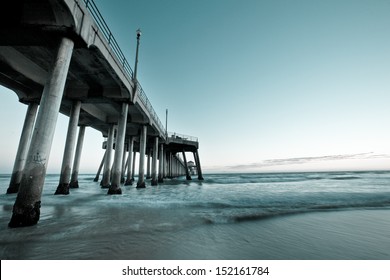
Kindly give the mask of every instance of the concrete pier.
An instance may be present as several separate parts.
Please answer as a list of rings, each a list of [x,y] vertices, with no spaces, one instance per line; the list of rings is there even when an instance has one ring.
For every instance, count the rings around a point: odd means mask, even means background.
[[[124,144],[123,155],[122,161],[121,176],[121,184],[124,184],[125,182],[125,177],[126,169],[128,162],[128,156],[126,159],[127,151],[127,143]]]
[[[200,161],[198,152],[197,150],[193,153],[194,155],[194,157],[196,164],[198,179],[199,180],[204,180],[202,173],[201,167],[200,165]]]
[[[164,173],[164,145],[162,144],[160,144],[159,157],[159,164],[158,179],[158,183],[163,183]]]
[[[140,144],[140,150],[139,169],[139,175],[137,184],[137,188],[145,188],[146,186],[144,177],[145,175],[145,159],[146,143],[147,131],[147,127],[148,126],[144,125],[141,127]]]
[[[137,142],[130,148],[128,172],[128,181],[133,181],[135,173],[135,160],[138,150],[140,161],[138,187],[145,187],[145,153],[148,140],[158,136],[161,145],[154,143],[153,154],[152,183],[156,183],[157,171],[156,163],[159,159],[159,168],[158,181],[162,181],[165,176],[178,176],[184,172],[182,159],[172,157],[182,151],[193,152],[199,147],[198,138],[167,132],[167,123],[164,127],[137,78],[137,69],[139,38],[141,32],[137,30],[137,45],[136,64],[134,72],[128,62],[96,6],[87,1],[58,0],[54,1],[46,1],[36,9],[29,9],[19,0],[14,8],[4,5],[4,11],[12,20],[0,26],[1,39],[0,54],[0,84],[15,92],[21,102],[28,104],[40,101],[39,109],[36,103],[29,108],[22,133],[8,192],[18,192],[9,226],[14,227],[34,225],[39,221],[42,192],[59,111],[70,118],[68,131],[57,194],[67,194],[71,186],[78,187],[78,176],[84,131],[81,127],[76,147],[77,133],[77,126],[89,126],[98,131],[108,138],[105,154],[94,181],[102,177],[101,187],[111,187],[110,192],[118,193],[119,185],[117,178],[117,170],[123,170],[123,156],[116,156],[112,167],[113,149],[123,149],[120,139],[114,146],[114,140],[123,136],[115,137],[115,125],[123,102],[129,103],[128,110],[128,122],[124,121],[127,132],[126,137],[135,136]],[[78,123],[75,115],[79,104],[71,107],[75,99],[83,102]],[[148,152],[149,159],[147,177],[150,178],[150,153]],[[99,176],[104,166],[103,177]],[[197,165],[200,169],[199,158]]]
[[[127,174],[126,178],[125,185],[132,185],[132,184],[134,180],[132,170],[134,163],[133,156],[134,158],[135,153],[133,152],[134,148],[134,138],[132,135],[129,140],[129,146],[128,157]],[[134,155],[132,154],[134,153]]]
[[[123,154],[125,141],[126,129],[128,110],[129,105],[126,103],[122,103],[122,107],[120,117],[118,123],[117,139],[115,148],[114,165],[113,172],[112,181],[107,194],[122,194],[122,191],[120,187],[121,181],[122,168]]]
[[[159,138],[157,137],[155,137],[154,142],[153,152],[152,161],[152,179],[151,184],[152,186],[156,186],[158,184],[157,177],[157,166],[158,154],[158,150]]]
[[[65,85],[74,45],[73,41],[67,38],[62,38],[56,57],[43,90],[40,106],[29,149],[25,166],[18,194],[13,209],[13,213],[8,227],[15,227],[30,226],[35,224],[39,221],[40,215],[41,198],[52,142]]]
[[[85,126],[80,126],[79,129],[78,140],[77,142],[75,156],[73,164],[72,171],[71,180],[69,186],[71,188],[79,188],[78,179],[79,170],[81,155],[83,146],[85,131]]]
[[[14,164],[13,169],[9,186],[7,190],[7,194],[16,193],[18,192],[22,176],[23,170],[26,160],[28,149],[30,144],[31,136],[33,129],[36,115],[38,107],[38,104],[34,103],[30,103],[28,106],[23,127],[18,148]]]
[[[135,170],[136,154],[137,154],[134,150],[133,153],[133,157],[132,164],[131,179],[131,184],[135,181],[135,177],[134,179],[135,174]]]
[[[151,179],[151,149],[148,149],[147,152],[147,168],[146,179]]]
[[[103,173],[103,177],[101,183],[101,187],[104,188],[109,188],[110,184],[111,176],[111,167],[112,155],[114,138],[115,126],[112,124],[109,129],[108,134],[106,152],[104,166]]]
[[[100,181],[99,180],[100,174],[104,164],[107,151],[105,149],[105,151],[100,164],[96,175],[93,181],[96,182]]]
[[[73,159],[74,152],[77,132],[77,128],[81,106],[81,101],[74,101],[72,107],[69,120],[68,129],[66,140],[62,164],[59,184],[55,193],[56,196],[60,194],[65,195],[69,195],[69,186],[71,174],[71,167]]]
[[[190,175],[188,166],[186,157],[184,149],[182,153],[183,156],[184,166],[185,164],[184,168],[185,170],[186,180],[192,180],[191,176]]]

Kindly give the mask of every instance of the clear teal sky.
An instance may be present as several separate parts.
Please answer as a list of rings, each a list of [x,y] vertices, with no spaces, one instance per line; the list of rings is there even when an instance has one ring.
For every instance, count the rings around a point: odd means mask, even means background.
[[[205,170],[242,171],[356,169],[390,169],[390,1],[374,0],[289,0],[120,0],[95,0],[101,12],[129,61],[134,61],[135,49],[135,29],[142,28],[138,75],[139,79],[161,120],[165,124],[165,109],[169,109],[168,130],[199,137],[201,162]],[[15,95],[1,87],[2,101],[0,107],[0,123],[3,133],[0,155],[0,173],[11,172],[26,106],[18,103]],[[81,172],[96,171],[102,155],[100,134],[88,129],[86,138],[87,146],[83,153]],[[48,171],[59,172],[68,118],[60,117]]]

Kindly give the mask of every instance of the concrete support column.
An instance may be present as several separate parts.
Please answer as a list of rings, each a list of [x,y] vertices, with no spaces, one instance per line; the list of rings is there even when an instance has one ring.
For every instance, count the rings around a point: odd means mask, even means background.
[[[81,106],[81,101],[74,101],[72,107],[70,114],[67,134],[66,139],[64,152],[62,164],[59,184],[55,193],[55,195],[61,194],[65,195],[69,195],[69,187],[71,172],[71,167],[73,159],[75,145],[77,132],[77,128]]]
[[[198,176],[198,180],[204,180],[202,173],[201,167],[200,164],[199,155],[197,149],[194,153],[193,151],[195,161],[196,163],[197,172]]]
[[[133,152],[134,146],[134,138],[132,135],[129,140],[128,160],[127,171],[127,176],[126,180],[125,185],[132,185],[133,181],[134,181],[132,170],[132,168],[134,164],[133,153],[136,154]]]
[[[159,164],[158,179],[158,183],[163,183],[164,172],[163,167],[164,169],[164,144],[160,144],[159,157]]]
[[[79,188],[78,179],[79,169],[81,156],[85,132],[85,126],[80,126],[79,129],[78,139],[76,149],[72,172],[70,184],[69,183],[70,188]]]
[[[110,184],[111,176],[111,166],[113,147],[115,127],[112,123],[109,128],[107,142],[106,152],[104,165],[103,176],[101,183],[101,187],[104,188],[109,188]]]
[[[126,167],[128,163],[128,157],[126,160],[127,146],[128,146],[127,143],[124,143],[123,156],[122,160],[121,177],[121,183],[122,185],[125,181],[125,175]]]
[[[96,175],[93,181],[96,182],[98,182],[102,168],[103,167],[106,155],[106,150],[103,156],[102,160],[100,164]]]
[[[172,178],[173,176],[173,155],[171,152],[169,155],[169,177]]]
[[[13,227],[30,226],[35,224],[39,221],[40,213],[41,198],[52,142],[65,84],[74,45],[73,41],[67,38],[62,38],[54,63],[49,74],[44,88],[36,121],[28,153],[25,167],[23,173],[18,194],[13,209],[13,214],[9,223],[9,227]]]
[[[168,162],[169,153],[164,151],[164,178],[168,178],[169,168],[169,160]]]
[[[145,169],[144,171],[145,165],[145,158],[146,144],[147,130],[147,126],[145,125],[141,127],[140,144],[140,150],[139,169],[139,176],[137,184],[137,188],[145,188],[146,186],[144,178]]]
[[[188,166],[186,157],[184,149],[182,153],[183,156],[184,166],[186,178],[186,180],[192,180],[191,176],[190,175]]]
[[[152,166],[152,183],[151,181],[152,186],[156,186],[158,181],[157,180],[157,168],[158,150],[158,146],[159,138],[157,137],[155,137],[155,140],[153,149]]]
[[[147,170],[146,179],[150,179],[151,177],[151,149],[148,149],[147,152]]]
[[[136,154],[137,154],[134,150],[133,153],[133,162],[132,169],[131,180],[131,184],[133,183],[135,179],[134,178],[135,174],[135,170]]]
[[[122,103],[122,108],[120,118],[118,123],[117,142],[116,140],[115,153],[114,164],[112,182],[107,194],[122,194],[122,191],[120,187],[122,170],[122,164],[125,138],[126,134],[126,128],[128,112],[128,103]]]
[[[27,154],[30,142],[35,120],[36,115],[38,107],[38,104],[34,103],[30,103],[27,110],[23,127],[16,156],[9,186],[7,190],[7,194],[16,193],[18,192],[22,176],[24,166],[25,166]]]

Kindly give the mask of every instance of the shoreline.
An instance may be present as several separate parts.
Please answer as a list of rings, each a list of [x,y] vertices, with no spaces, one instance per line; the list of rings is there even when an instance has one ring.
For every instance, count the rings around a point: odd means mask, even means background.
[[[3,242],[4,247],[1,252],[1,259],[15,259],[30,260],[34,259],[93,260],[207,260],[390,260],[390,239],[388,235],[390,228],[389,209],[350,209],[348,210],[324,211],[278,216],[271,218],[253,221],[246,221],[237,223],[205,224],[200,224],[187,228],[172,228],[168,225],[164,225],[158,230],[146,231],[136,227],[136,223],[119,225],[112,223],[113,230],[112,235],[94,233],[81,239],[74,234],[55,239],[38,237],[45,229],[38,226],[23,231],[24,240],[17,239]],[[70,228],[57,228],[55,235]],[[114,241],[111,237],[116,234],[120,236],[119,240]]]

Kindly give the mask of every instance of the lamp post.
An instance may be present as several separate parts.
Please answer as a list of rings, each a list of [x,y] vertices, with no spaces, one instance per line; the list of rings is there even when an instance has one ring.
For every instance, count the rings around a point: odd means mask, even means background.
[[[138,57],[139,47],[140,37],[142,34],[140,29],[139,28],[136,30],[137,38],[137,44],[136,51],[135,64],[133,76],[133,80],[136,80],[137,78],[137,73]]]

